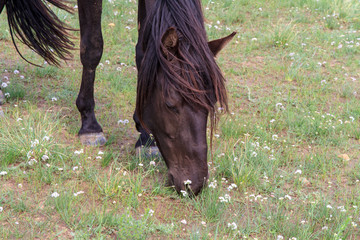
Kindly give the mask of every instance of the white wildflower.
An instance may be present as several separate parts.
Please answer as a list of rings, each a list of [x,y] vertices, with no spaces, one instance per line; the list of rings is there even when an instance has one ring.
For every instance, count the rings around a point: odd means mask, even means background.
[[[180,191],[183,196],[184,197],[188,196],[188,193],[184,190],[182,190]]]
[[[181,220],[182,225],[183,224],[187,224],[187,222],[184,218],[183,220]]]
[[[128,121],[130,120],[124,119],[126,120],[120,120],[119,119],[118,124],[123,124],[124,125],[130,122]]]
[[[40,158],[44,161],[45,161],[49,159],[49,156],[45,155],[44,155]]]
[[[81,194],[84,194],[84,191],[80,191],[75,193],[74,194],[75,197]]]
[[[228,227],[232,229],[232,230],[236,230],[237,228],[237,224],[234,222],[230,223],[228,223]]]
[[[184,181],[184,185],[188,185],[192,183],[192,181],[188,179]]]
[[[231,198],[229,194],[225,194],[223,198],[222,196],[220,197],[219,198],[220,202],[227,202],[225,203],[230,202]]]
[[[45,141],[49,141],[50,139],[50,137],[48,136],[44,136],[42,140]]]
[[[299,170],[296,170],[294,174],[302,174],[302,170],[298,169]]]
[[[149,213],[150,216],[153,216],[154,212],[154,210],[150,209],[148,213]]]
[[[7,172],[5,171],[1,171],[0,173],[0,177],[1,176],[7,175]]]
[[[60,196],[59,193],[55,192],[51,194],[51,197],[56,198]]]
[[[77,150],[73,153],[77,155],[84,153],[84,150],[82,149],[81,148],[78,152]]]

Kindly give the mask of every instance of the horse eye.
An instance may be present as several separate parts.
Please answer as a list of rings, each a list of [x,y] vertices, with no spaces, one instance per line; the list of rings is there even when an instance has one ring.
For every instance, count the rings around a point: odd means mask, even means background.
[[[172,111],[177,113],[178,111],[178,110],[176,106],[168,102],[165,102],[166,105],[168,109]]]

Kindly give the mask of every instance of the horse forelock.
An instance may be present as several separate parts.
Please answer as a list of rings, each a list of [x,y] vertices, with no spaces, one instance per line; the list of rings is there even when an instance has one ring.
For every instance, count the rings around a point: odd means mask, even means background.
[[[169,88],[173,88],[182,96],[184,100],[190,104],[204,108],[210,113],[211,121],[211,128],[213,128],[214,116],[216,111],[215,104],[217,101],[221,107],[227,110],[227,98],[225,86],[225,80],[207,44],[207,39],[201,7],[200,1],[180,0],[181,1],[167,0],[158,0],[152,8],[152,10],[145,21],[142,37],[144,57],[139,70],[137,100],[136,112],[141,120],[143,109],[148,98],[152,92],[156,84],[160,84],[164,94]],[[164,55],[162,51],[162,44],[161,39],[165,32],[171,27],[175,28],[179,38],[177,53],[171,56],[176,60],[169,61]],[[159,69],[162,71],[163,77],[159,79],[158,75]]]

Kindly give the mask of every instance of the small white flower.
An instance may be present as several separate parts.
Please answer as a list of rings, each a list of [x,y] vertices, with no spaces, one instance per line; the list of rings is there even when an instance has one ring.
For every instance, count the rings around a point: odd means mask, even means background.
[[[18,122],[24,120],[21,118],[17,118],[16,122],[17,121]]]
[[[255,38],[252,38],[251,41],[257,41],[259,39]]]
[[[2,88],[5,88],[9,85],[7,83],[3,82],[1,85]]]
[[[330,205],[325,206],[329,209],[333,209],[334,208]]]
[[[278,135],[274,134],[273,136],[272,134],[272,140],[276,141],[278,139]]]
[[[42,140],[45,141],[49,141],[50,139],[50,137],[46,136],[44,136]]]
[[[286,198],[290,200],[292,199],[291,196],[287,195],[285,195],[284,198]]]
[[[73,172],[74,171],[78,170],[79,167],[78,166],[74,166],[73,168]]]
[[[34,148],[35,147],[39,144],[39,140],[37,139],[33,140],[35,141],[31,141],[31,147]]]
[[[183,220],[181,220],[182,225],[183,224],[187,224],[187,222],[184,218]]]
[[[49,156],[45,155],[43,155],[41,159],[44,161],[48,160],[49,158]]]
[[[217,182],[215,179],[212,183],[211,181],[209,185],[210,188],[214,188],[214,190],[217,186]]]
[[[155,161],[150,161],[150,163],[149,164],[153,166],[157,165],[156,164]]]
[[[237,228],[237,224],[234,222],[230,223],[228,223],[228,227],[232,229],[232,230],[236,230]]]
[[[84,194],[84,191],[80,191],[76,193],[74,193],[74,195],[75,197],[81,194]]]
[[[0,207],[0,212],[3,212],[3,207]]]
[[[78,152],[77,150],[73,153],[78,155],[84,153],[84,150],[82,149],[81,148]]]
[[[126,120],[120,120],[119,119],[118,124],[123,124],[124,125],[130,122],[128,121],[130,120],[124,119]]]
[[[143,164],[141,163],[137,164],[141,167],[143,167]]]
[[[7,172],[5,171],[1,171],[0,173],[0,177],[1,176],[7,175]]]
[[[19,71],[18,70],[14,70],[14,74],[19,74]]]
[[[296,170],[294,174],[302,174],[302,170],[298,169],[299,170]]]
[[[275,122],[276,120],[275,119],[271,119],[270,122],[271,123]]]
[[[98,155],[103,155],[105,153],[101,151],[100,152],[99,150]]]
[[[37,161],[37,160],[33,158],[31,158],[28,162],[28,163],[30,166],[38,162]]]
[[[192,183],[192,181],[188,179],[184,181],[184,185],[188,185]]]
[[[235,188],[237,188],[237,185],[233,183],[228,187],[228,191],[230,191]]]
[[[342,43],[341,45],[340,43],[337,48],[340,49],[343,47]]]
[[[322,230],[328,230],[328,228],[329,227],[326,226],[322,227]]]
[[[22,188],[24,186],[22,184],[18,184],[18,188]]]
[[[184,190],[182,190],[180,191],[183,196],[184,197],[188,196],[188,193]]]
[[[154,210],[150,209],[148,213],[149,213],[150,216],[153,216],[154,212]]]
[[[54,101],[52,102],[59,100],[55,97],[52,97],[51,101]]]
[[[277,240],[283,240],[285,238],[281,235],[278,235],[277,238]]]
[[[51,197],[56,198],[60,196],[59,193],[55,192],[51,194]]]
[[[7,98],[10,98],[10,93],[7,92],[3,95]]]
[[[220,202],[227,202],[225,203],[230,202],[231,198],[229,194],[225,194],[223,198],[222,196],[220,197],[219,198]]]
[[[205,226],[206,224],[206,222],[205,221],[201,221],[201,224]]]
[[[96,159],[102,159],[102,157],[100,156],[96,156]]]

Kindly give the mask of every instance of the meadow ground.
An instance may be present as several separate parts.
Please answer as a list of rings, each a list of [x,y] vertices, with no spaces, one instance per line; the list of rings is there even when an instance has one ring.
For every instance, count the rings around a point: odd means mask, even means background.
[[[76,136],[80,123],[80,117],[75,106],[75,101],[80,84],[81,70],[78,51],[74,51],[74,59],[59,68],[48,66],[37,68],[25,63],[16,53],[10,39],[5,12],[0,18],[0,78],[7,98],[3,108],[5,116],[0,121],[0,239],[7,239],[287,239],[360,239],[360,234],[360,153],[360,2],[356,0],[202,0],[209,40],[237,31],[238,35],[219,55],[217,60],[227,79],[230,113],[222,116],[215,136],[212,159],[209,152],[210,180],[208,186],[198,197],[192,199],[178,195],[170,188],[165,187],[167,168],[161,159],[135,158],[133,146],[138,136],[131,119],[135,107],[136,71],[134,58],[137,35],[136,11],[137,3],[133,0],[105,0],[102,22],[105,46],[96,81],[96,113],[108,140],[106,146],[98,148],[83,147]],[[26,58],[36,63],[44,62],[29,50],[19,44],[19,48]],[[78,18],[62,12],[56,13],[72,26],[78,27]]]

